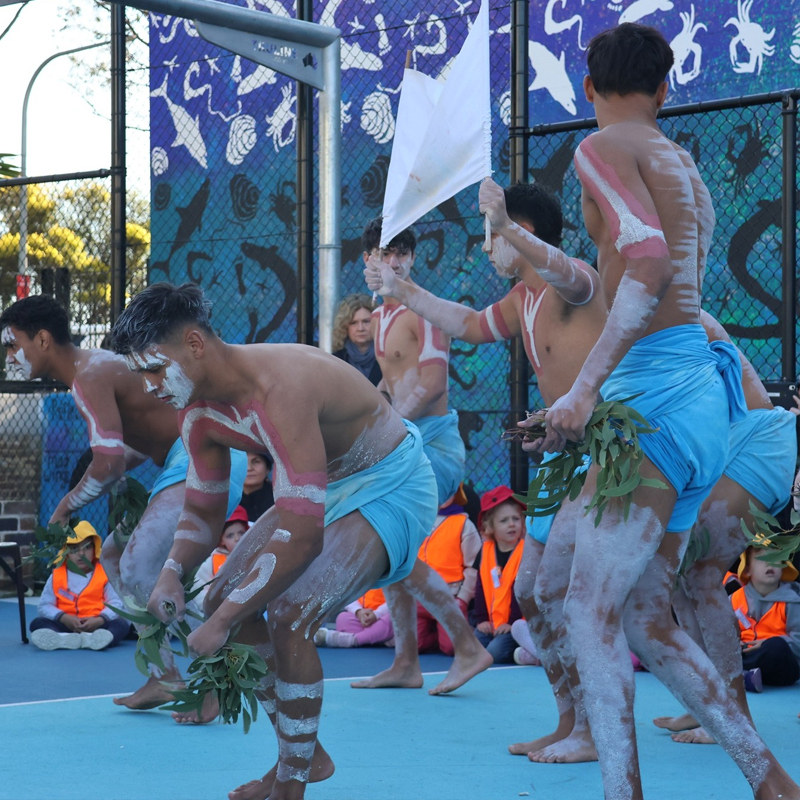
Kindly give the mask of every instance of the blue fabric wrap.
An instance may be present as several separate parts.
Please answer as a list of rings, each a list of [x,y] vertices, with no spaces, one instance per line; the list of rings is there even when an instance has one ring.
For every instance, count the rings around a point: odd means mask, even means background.
[[[421,544],[434,528],[438,506],[436,480],[429,461],[424,451],[420,432],[413,423],[403,420],[408,432],[403,441],[389,454],[375,465],[338,481],[328,483],[324,521],[326,526],[355,511],[359,511],[374,529],[386,547],[390,565],[389,570],[375,585],[380,587],[397,582],[408,576],[413,568]]]
[[[525,520],[527,533],[542,544],[546,545],[548,540],[551,528],[557,512],[554,506],[553,513],[548,516],[536,517],[526,517]],[[544,469],[547,462],[556,457],[559,453],[545,453],[541,463],[537,469]],[[588,471],[591,461],[589,456],[585,455],[583,459],[583,464],[578,470],[579,473]],[[541,497],[545,493],[540,493]]]
[[[737,483],[764,505],[771,514],[776,514],[788,504],[793,483],[797,456],[797,417],[788,410],[779,408],[750,410],[745,418],[730,427],[730,443],[728,460],[723,474]]]
[[[150,501],[161,491],[175,484],[186,481],[189,464],[189,458],[180,436],[169,450],[165,463],[158,475],[150,494]],[[226,518],[230,516],[241,500],[243,486],[247,470],[247,455],[244,451],[231,450],[231,466],[229,495]]]
[[[458,429],[458,418],[456,410],[451,410],[445,415],[420,418],[413,421],[421,433],[425,452],[429,459],[437,482],[439,505],[452,496],[464,478],[466,469],[465,460],[466,456],[464,444]]]
[[[628,403],[642,414],[651,426],[659,428],[657,433],[642,435],[639,440],[643,451],[676,490],[678,498],[666,530],[677,532],[691,529],[702,504],[723,472],[728,454],[729,426],[745,418],[747,411],[742,385],[741,363],[735,347],[727,342],[709,342],[704,329],[700,324],[671,327],[642,338],[633,345],[601,389],[603,400],[621,400],[640,395]]]

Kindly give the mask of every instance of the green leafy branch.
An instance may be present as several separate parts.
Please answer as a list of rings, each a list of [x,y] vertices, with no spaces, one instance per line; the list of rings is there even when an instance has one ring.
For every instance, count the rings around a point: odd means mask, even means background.
[[[529,517],[552,516],[567,498],[571,501],[576,499],[584,486],[587,472],[583,467],[586,455],[598,468],[595,491],[585,511],[595,510],[595,525],[599,524],[609,502],[619,499],[622,503],[624,520],[628,519],[633,491],[640,486],[667,488],[661,480],[641,477],[642,452],[638,436],[656,432],[636,410],[626,404],[636,397],[631,397],[621,401],[605,401],[596,406],[587,425],[584,440],[580,442],[567,441],[565,448],[536,472],[526,495],[514,495],[517,499],[526,504]],[[508,440],[534,441],[546,437],[545,416],[549,409],[540,409],[528,415],[535,422],[529,427],[517,427],[505,432],[504,438]]]
[[[30,555],[25,558],[26,562],[32,561],[36,559],[45,559],[47,568],[56,568],[66,563],[67,569],[84,577],[88,574],[71,560],[67,558],[69,546],[68,539],[76,537],[74,528],[80,520],[75,517],[71,517],[67,526],[56,522],[51,523],[46,526],[37,525],[34,530],[34,535],[37,543]],[[91,571],[92,565],[90,561],[83,559],[87,568]]]
[[[213,692],[218,696],[221,720],[227,724],[236,723],[241,713],[245,734],[249,731],[251,722],[257,719],[258,701],[256,691],[268,670],[267,663],[252,646],[230,641],[214,655],[196,658],[189,666],[188,674],[193,676],[184,689],[168,688],[176,701],[162,708],[179,712],[200,711],[206,695]]]
[[[107,607],[136,626],[138,637],[134,658],[137,669],[144,675],[149,675],[149,667],[152,663],[162,671],[166,670],[160,651],[165,645],[174,654],[185,657],[189,654],[187,639],[191,632],[191,628],[185,619],[168,623],[162,621],[128,596],[124,598],[125,608],[118,608],[107,603]],[[187,606],[209,583],[193,588],[195,570],[182,578]],[[187,607],[185,613],[199,620],[204,620],[202,615]],[[177,649],[172,646],[171,641],[173,633],[178,642]]]
[[[149,499],[149,492],[139,481],[127,476],[124,481],[120,481],[111,491],[111,507],[109,515],[109,530],[113,531],[114,540],[120,551],[124,550],[127,543],[146,510]]]
[[[784,530],[774,516],[758,508],[751,500],[749,510],[754,521],[756,530],[752,532],[743,518],[741,522],[741,526],[750,546],[763,551],[758,558],[771,564],[780,565],[791,560],[800,548],[800,515],[793,508],[790,515],[791,528]]]

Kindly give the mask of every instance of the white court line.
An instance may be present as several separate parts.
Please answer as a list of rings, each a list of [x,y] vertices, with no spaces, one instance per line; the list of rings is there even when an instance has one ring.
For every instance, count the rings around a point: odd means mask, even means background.
[[[0,709],[5,708],[44,704],[98,699],[120,697],[131,692],[119,692],[117,693],[89,696],[51,699],[52,700],[29,701],[14,703],[0,704]],[[323,679],[327,682],[365,680],[374,676],[354,676],[352,677],[329,678]],[[491,671],[518,668],[518,665],[503,665],[495,667],[490,667],[487,671]],[[446,670],[441,671],[427,672],[422,672],[423,676],[428,675],[436,675],[447,674]]]

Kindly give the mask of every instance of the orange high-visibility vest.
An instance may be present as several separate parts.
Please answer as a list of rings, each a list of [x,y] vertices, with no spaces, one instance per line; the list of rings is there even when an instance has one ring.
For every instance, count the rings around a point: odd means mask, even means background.
[[[216,552],[212,554],[212,574],[216,575],[219,570],[224,563],[228,556],[228,553],[216,553]]]
[[[369,591],[363,596],[359,600],[363,608],[370,609],[374,611],[376,610],[385,603],[385,599],[383,591],[380,589],[374,589]]]
[[[495,541],[487,541],[483,544],[480,568],[480,573],[482,586],[490,619],[495,629],[501,625],[509,623],[513,586],[521,561],[523,549],[523,539],[521,539],[509,558],[499,577],[497,587],[493,579],[493,573],[497,568]]]
[[[748,606],[744,587],[732,594],[730,599],[739,624],[741,641],[746,642],[786,635],[786,602],[775,602],[757,622],[748,615]]]
[[[466,514],[453,514],[445,518],[423,542],[418,553],[418,557],[440,575],[446,583],[453,583],[464,580],[464,557],[461,548],[461,539],[465,524],[468,518]]]
[[[77,595],[70,591],[68,587],[68,569],[65,563],[54,570],[52,575],[53,581],[52,585],[56,600],[56,604],[60,611],[82,619],[92,617],[99,616],[105,608],[104,597],[104,589],[109,580],[101,564],[98,562],[86,587]]]

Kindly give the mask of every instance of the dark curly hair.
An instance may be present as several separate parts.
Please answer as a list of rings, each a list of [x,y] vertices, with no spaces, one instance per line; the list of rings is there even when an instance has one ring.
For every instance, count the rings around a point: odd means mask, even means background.
[[[532,225],[538,238],[555,247],[560,248],[562,241],[563,218],[559,200],[552,194],[536,184],[526,183],[518,183],[504,189],[507,212],[510,218],[516,222],[524,221]]]
[[[365,252],[369,253],[380,246],[380,242],[382,230],[382,217],[376,217],[367,224],[362,233],[361,238],[362,245]],[[399,233],[388,243],[387,248],[397,248],[398,250],[409,251],[412,255],[416,252],[417,240],[415,233],[412,228],[407,228]]]
[[[71,342],[68,316],[63,307],[52,297],[48,295],[34,295],[15,302],[0,315],[0,330],[5,327],[12,326],[25,333],[28,337],[33,338],[39,331],[44,330],[49,332],[57,344],[64,345]]]

